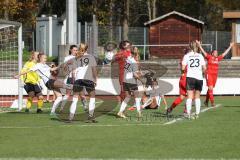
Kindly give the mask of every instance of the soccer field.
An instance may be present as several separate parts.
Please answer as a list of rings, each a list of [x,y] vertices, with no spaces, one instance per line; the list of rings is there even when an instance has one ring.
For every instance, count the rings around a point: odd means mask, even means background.
[[[3,160],[4,158],[15,159],[50,159],[54,158],[67,159],[142,159],[183,159],[188,158],[201,159],[240,158],[240,145],[239,141],[240,137],[240,101],[239,97],[216,97],[216,104],[222,104],[215,108],[210,108],[202,107],[203,112],[200,114],[200,118],[196,120],[189,120],[182,118],[182,114],[184,103],[173,111],[172,115],[168,118],[166,118],[164,109],[143,111],[144,117],[139,120],[135,117],[136,111],[127,111],[127,114],[131,117],[126,120],[114,117],[119,107],[116,100],[112,99],[108,100],[104,99],[98,99],[97,120],[100,122],[96,124],[90,124],[84,123],[82,118],[83,112],[79,104],[77,120],[70,124],[54,119],[50,119],[49,113],[51,105],[46,103],[43,114],[35,114],[36,109],[34,107],[29,114],[22,112],[18,113],[5,108],[1,108],[0,119],[0,156]],[[68,114],[61,114],[58,118],[63,119]],[[169,105],[174,97],[170,98],[166,97]]]

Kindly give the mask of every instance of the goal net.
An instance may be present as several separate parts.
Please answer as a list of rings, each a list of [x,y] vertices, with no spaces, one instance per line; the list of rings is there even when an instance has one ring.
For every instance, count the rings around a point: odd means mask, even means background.
[[[16,108],[20,110],[22,107],[22,85],[20,80],[19,79],[15,79],[14,80],[13,75],[19,73],[22,67],[22,28],[21,23],[3,20],[0,20],[0,107],[9,107]]]

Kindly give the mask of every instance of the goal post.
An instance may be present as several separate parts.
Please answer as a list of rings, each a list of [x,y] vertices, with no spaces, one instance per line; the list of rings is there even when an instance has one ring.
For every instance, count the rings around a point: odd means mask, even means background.
[[[13,78],[13,74],[20,73],[22,68],[22,56],[23,52],[22,37],[22,24],[18,22],[13,21],[1,20],[0,18],[0,71],[1,73],[0,78],[1,84],[0,82],[1,87],[0,98],[0,107],[8,107],[12,106],[12,105],[19,110],[21,110],[23,105],[23,90],[21,78],[17,80]]]

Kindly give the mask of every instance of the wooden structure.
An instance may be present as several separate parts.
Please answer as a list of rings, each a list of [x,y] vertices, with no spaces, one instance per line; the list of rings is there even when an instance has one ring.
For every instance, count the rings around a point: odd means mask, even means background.
[[[240,11],[225,11],[227,12],[223,12],[223,18],[232,20],[232,42],[236,43],[235,44],[232,49],[232,59],[240,59]]]
[[[149,21],[145,23],[144,24],[149,27],[149,34],[150,54],[151,56],[163,58],[179,58],[183,56],[184,52],[184,51],[188,46],[189,42],[193,41],[194,40],[201,40],[201,38],[204,22],[201,21],[175,11],[169,13],[152,20]]]

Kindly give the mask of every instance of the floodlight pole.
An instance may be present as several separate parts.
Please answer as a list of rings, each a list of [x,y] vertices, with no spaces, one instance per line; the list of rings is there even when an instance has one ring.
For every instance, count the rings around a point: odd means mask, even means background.
[[[66,40],[67,44],[77,44],[77,0],[66,0],[66,13],[67,29]]]

